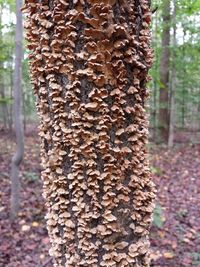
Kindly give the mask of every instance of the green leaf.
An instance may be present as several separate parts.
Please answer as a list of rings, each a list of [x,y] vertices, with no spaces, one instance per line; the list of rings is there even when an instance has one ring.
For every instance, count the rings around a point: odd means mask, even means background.
[[[4,98],[0,97],[0,104],[12,104],[13,100],[12,98],[8,97],[2,97]]]
[[[24,178],[32,182],[33,182],[39,179],[38,174],[37,174],[33,172],[25,172],[24,174]]]
[[[153,219],[153,225],[154,225],[159,228],[162,228],[165,220],[163,213],[162,207],[158,204],[157,203],[154,210]]]

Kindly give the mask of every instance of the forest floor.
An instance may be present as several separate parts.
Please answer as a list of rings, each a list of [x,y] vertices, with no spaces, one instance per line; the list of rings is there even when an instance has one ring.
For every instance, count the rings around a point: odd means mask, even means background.
[[[170,150],[170,151],[163,147],[152,145],[150,155],[153,175],[153,179],[157,186],[158,191],[154,216],[154,220],[151,231],[152,263],[153,267],[200,267],[200,145],[196,145],[182,144]],[[10,181],[9,177],[11,156],[15,146],[13,137],[3,132],[0,133],[0,168],[1,172],[0,187],[0,249],[0,267],[53,267],[52,263],[48,254],[49,242],[45,225],[44,214],[45,214],[44,201],[42,197],[42,184],[40,179],[39,146],[37,134],[35,130],[31,130],[26,137],[25,142],[25,155],[21,170],[22,187],[21,190],[21,208],[19,217],[14,223],[10,224],[9,217]]]

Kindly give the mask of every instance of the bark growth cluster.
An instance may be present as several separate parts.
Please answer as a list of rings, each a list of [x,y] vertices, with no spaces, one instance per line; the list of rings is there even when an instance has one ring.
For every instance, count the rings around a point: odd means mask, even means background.
[[[54,266],[61,267],[96,266],[149,266],[149,241],[148,237],[155,194],[154,186],[151,180],[146,148],[148,133],[148,125],[145,109],[145,104],[148,93],[146,82],[150,79],[147,74],[152,62],[152,51],[150,47],[150,36],[149,25],[151,21],[151,14],[147,0],[118,0],[69,0],[39,1],[26,0],[24,10],[28,14],[26,24],[30,53],[31,78],[37,100],[37,107],[40,118],[41,153],[44,170],[42,176],[44,187],[44,194],[48,211],[46,216],[49,235],[52,246],[50,252],[54,259]]]

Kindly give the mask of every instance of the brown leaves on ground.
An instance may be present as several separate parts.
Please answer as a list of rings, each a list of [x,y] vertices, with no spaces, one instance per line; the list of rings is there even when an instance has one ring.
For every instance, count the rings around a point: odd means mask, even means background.
[[[39,148],[38,140],[38,136],[35,131],[32,136],[28,136],[25,140],[25,157],[21,167],[21,178],[22,182],[21,195],[21,208],[18,219],[11,225],[9,218],[10,184],[9,171],[10,173],[10,162],[15,143],[12,137],[7,134],[0,133],[0,167],[1,173],[0,186],[1,188],[0,199],[0,267],[44,267],[42,266],[52,267],[52,264],[49,260],[48,249],[49,251],[49,244],[44,217],[45,212],[44,203],[42,196],[42,184],[40,180]]]
[[[160,229],[154,225],[152,227],[151,237],[152,251],[152,257],[154,261],[153,267],[191,267],[200,266],[200,145],[182,145],[176,147],[170,151],[166,149],[158,147],[152,149],[151,157],[154,175],[154,180],[157,186],[158,191],[157,202],[162,208],[163,214],[165,221]]]
[[[182,145],[169,151],[165,148],[155,147],[151,150],[151,159],[153,167],[153,172],[154,180],[157,185],[158,192],[157,203],[162,208],[161,221],[162,226],[158,227],[153,223],[151,235],[152,253],[152,266],[157,267],[195,267],[200,266],[200,162],[200,146]],[[42,197],[42,184],[40,180],[39,148],[37,132],[32,132],[32,135],[27,136],[25,140],[25,158],[21,168],[22,187],[21,192],[21,209],[18,220],[11,226],[9,217],[10,177],[9,179],[10,161],[14,144],[13,138],[6,134],[0,133],[0,166],[1,174],[0,185],[1,189],[0,196],[0,267],[53,267],[52,262],[48,254],[49,244],[44,217],[45,214],[44,201]]]

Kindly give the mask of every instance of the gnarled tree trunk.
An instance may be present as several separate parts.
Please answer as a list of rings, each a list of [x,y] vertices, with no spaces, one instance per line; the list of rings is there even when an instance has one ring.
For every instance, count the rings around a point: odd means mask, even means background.
[[[73,1],[59,0],[49,1],[27,1],[24,9],[28,14],[27,28],[28,32],[27,37],[30,43],[29,47],[32,51],[30,55],[32,79],[35,93],[37,97],[37,107],[41,119],[40,134],[42,141],[42,161],[44,168],[42,175],[44,186],[44,194],[48,211],[46,218],[52,247],[50,252],[54,259],[54,266],[108,266],[149,266],[149,229],[153,207],[154,189],[150,176],[146,147],[148,132],[148,123],[145,113],[145,101],[148,94],[146,87],[148,77],[147,73],[152,61],[152,51],[149,46],[150,38],[149,26],[151,19],[151,14],[147,0],[136,1],[94,0],[85,0]]]

